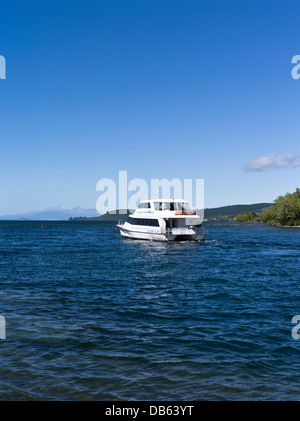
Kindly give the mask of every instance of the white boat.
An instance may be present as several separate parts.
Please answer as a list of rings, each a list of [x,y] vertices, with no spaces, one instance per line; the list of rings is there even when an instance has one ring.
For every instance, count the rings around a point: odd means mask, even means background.
[[[201,226],[203,218],[197,215],[196,211],[191,210],[189,202],[184,200],[166,199],[155,199],[151,200],[146,200],[142,201],[134,213],[129,215],[127,220],[116,224],[122,236],[135,239],[139,239],[163,241],[178,241],[189,240],[202,241],[207,233]]]

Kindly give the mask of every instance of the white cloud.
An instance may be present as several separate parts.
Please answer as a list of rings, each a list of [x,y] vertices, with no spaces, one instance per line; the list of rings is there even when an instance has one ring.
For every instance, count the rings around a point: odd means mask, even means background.
[[[281,155],[281,156],[274,154],[272,154],[267,156],[261,157],[250,161],[245,164],[245,169],[249,171],[260,171],[271,170],[281,168],[294,168],[300,166],[300,157],[291,154]]]

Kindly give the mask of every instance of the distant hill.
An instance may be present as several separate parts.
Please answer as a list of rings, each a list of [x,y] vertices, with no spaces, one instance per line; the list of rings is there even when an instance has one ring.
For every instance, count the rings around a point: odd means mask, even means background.
[[[215,208],[208,208],[204,210],[204,218],[207,220],[220,220],[229,219],[227,220],[233,219],[239,214],[243,213],[248,212],[260,213],[264,208],[267,208],[273,205],[273,203],[258,203],[256,204],[234,205]]]
[[[99,215],[96,217],[72,217],[68,220],[87,220],[91,221],[93,220],[98,221],[96,220],[103,221],[117,221],[127,219],[128,215],[134,212],[133,210],[123,209],[125,210],[117,210],[109,212],[107,212],[101,216]]]
[[[250,212],[261,213],[262,209],[270,207],[273,203],[257,203],[259,204],[241,205],[231,205],[222,207],[214,208],[206,208],[204,211],[204,216],[205,220],[233,220],[238,214],[246,212]],[[118,210],[112,212],[108,212],[103,215],[95,217],[90,217],[70,218],[70,220],[79,220],[112,221],[116,221],[123,220],[127,218],[129,214],[133,212],[127,209],[123,211],[123,213]]]

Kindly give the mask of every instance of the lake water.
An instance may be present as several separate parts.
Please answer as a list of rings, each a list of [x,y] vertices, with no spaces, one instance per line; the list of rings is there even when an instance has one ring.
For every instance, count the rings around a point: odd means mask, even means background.
[[[6,319],[6,339],[0,340],[0,400],[300,400],[300,341],[292,337],[292,317],[300,313],[300,230],[272,228],[257,224],[239,224],[231,222],[206,222],[208,234],[204,243],[188,242],[163,243],[121,239],[113,223],[89,222],[1,222],[0,227],[0,314]]]

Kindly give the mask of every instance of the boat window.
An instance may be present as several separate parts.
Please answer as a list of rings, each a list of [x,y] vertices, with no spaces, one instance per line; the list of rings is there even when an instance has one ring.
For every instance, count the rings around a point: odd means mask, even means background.
[[[164,210],[162,211],[167,210],[174,211],[175,209],[175,203],[173,202],[160,202],[160,206],[159,210]]]
[[[160,209],[164,211],[165,210],[169,210],[170,209],[169,202],[162,202],[162,209]]]
[[[191,210],[190,206],[188,202],[176,202],[176,210],[181,211],[189,211]]]
[[[154,206],[155,210],[160,211],[165,210],[164,205],[166,204],[163,202],[154,202]]]
[[[137,225],[152,226],[159,226],[159,223],[157,219],[147,218],[137,218],[129,217],[128,220],[129,223],[133,225]]]
[[[151,206],[151,203],[149,202],[145,202],[143,203],[139,203],[141,204],[137,207],[140,209],[149,208],[150,210]]]
[[[191,210],[190,205],[188,202],[154,202],[154,207],[156,211],[163,211],[167,210],[172,211],[189,211]]]
[[[191,207],[189,203],[185,202],[182,203],[183,210],[188,211],[192,210],[191,209]]]

